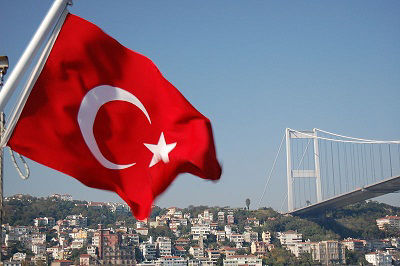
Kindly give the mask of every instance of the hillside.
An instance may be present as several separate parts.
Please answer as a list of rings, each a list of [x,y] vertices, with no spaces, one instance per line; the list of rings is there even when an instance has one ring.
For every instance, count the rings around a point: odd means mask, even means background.
[[[371,239],[378,239],[393,236],[400,236],[398,231],[390,230],[386,232],[380,231],[376,225],[376,219],[388,215],[400,215],[400,208],[377,202],[371,201],[356,204],[336,210],[327,212],[325,215],[317,217],[295,217],[282,215],[270,208],[262,208],[258,210],[250,211],[239,209],[235,209],[235,224],[239,229],[243,229],[247,217],[257,217],[261,225],[255,231],[268,231],[275,232],[292,230],[296,230],[303,235],[304,240],[318,241],[332,239],[342,239],[350,237],[354,238]],[[96,208],[86,207],[87,201],[65,201],[52,198],[39,198],[28,196],[24,196],[19,199],[13,199],[5,201],[4,206],[4,214],[3,223],[7,223],[11,225],[32,225],[34,218],[47,216],[55,218],[56,220],[63,219],[68,215],[75,214],[81,214],[88,217],[88,226],[94,228],[100,223],[107,225],[113,225],[116,221],[124,220],[128,226],[136,221],[129,212],[112,212],[108,207]],[[191,213],[192,217],[207,208],[216,214],[221,208],[217,207],[197,206],[190,206],[182,211]],[[166,212],[166,209],[155,207],[151,216],[154,217],[162,212]]]

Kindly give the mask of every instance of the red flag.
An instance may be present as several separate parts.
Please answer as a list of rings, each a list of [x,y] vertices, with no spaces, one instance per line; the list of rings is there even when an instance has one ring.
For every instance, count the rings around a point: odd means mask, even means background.
[[[165,79],[151,60],[123,46],[90,22],[71,14],[68,15],[46,63],[30,95],[8,145],[14,150],[40,163],[74,177],[87,186],[114,191],[128,203],[137,218],[142,219],[149,215],[152,202],[159,194],[163,192],[179,173],[189,172],[202,178],[216,180],[220,178],[221,172],[216,156],[211,126],[209,120],[201,114],[182,96],[178,90]]]

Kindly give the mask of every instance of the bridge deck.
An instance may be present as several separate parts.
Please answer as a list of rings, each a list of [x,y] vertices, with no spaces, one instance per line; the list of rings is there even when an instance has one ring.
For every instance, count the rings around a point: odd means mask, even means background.
[[[294,215],[310,215],[320,213],[326,210],[333,209],[341,207],[372,198],[380,196],[386,194],[395,192],[400,190],[400,176],[395,176],[367,186],[337,196],[323,201],[318,203],[313,204],[306,207],[301,208],[287,213]]]

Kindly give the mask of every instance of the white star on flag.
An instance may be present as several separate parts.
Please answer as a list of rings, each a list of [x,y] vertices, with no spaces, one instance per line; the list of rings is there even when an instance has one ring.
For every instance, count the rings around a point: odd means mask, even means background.
[[[168,155],[175,147],[177,143],[166,144],[166,143],[163,132],[162,132],[160,136],[159,140],[157,144],[150,144],[144,143],[144,144],[153,154],[152,160],[151,161],[149,165],[149,167],[151,167],[158,163],[161,159],[164,163],[169,163],[169,159]]]

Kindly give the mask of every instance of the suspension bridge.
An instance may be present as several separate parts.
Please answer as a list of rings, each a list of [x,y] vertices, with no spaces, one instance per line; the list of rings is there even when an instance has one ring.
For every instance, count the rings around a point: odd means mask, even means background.
[[[302,131],[287,128],[281,142],[261,198],[259,204],[264,196],[276,164],[278,156],[282,149],[284,141],[286,140],[286,173],[287,192],[285,200],[288,206],[288,213],[294,215],[310,215],[322,213],[326,210],[337,208],[400,190],[400,141],[387,141],[366,139],[350,137],[333,133],[316,128],[311,131]]]

